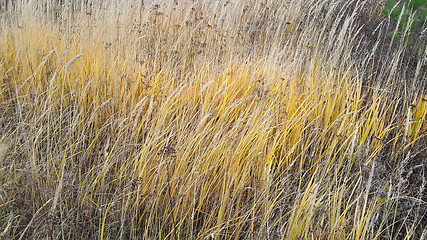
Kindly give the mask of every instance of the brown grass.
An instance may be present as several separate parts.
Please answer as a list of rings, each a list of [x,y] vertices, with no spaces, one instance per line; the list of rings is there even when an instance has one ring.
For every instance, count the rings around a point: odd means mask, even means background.
[[[371,25],[383,18],[379,14],[381,5],[372,1],[200,1],[178,1],[157,3],[146,1],[78,2],[62,6],[57,1],[6,1],[1,4],[0,72],[0,238],[25,239],[229,239],[372,239],[421,238],[426,220],[425,176],[427,96],[425,90],[426,58],[411,58],[418,68],[410,69],[403,39],[396,47],[387,39],[387,18],[373,31],[367,32]]]

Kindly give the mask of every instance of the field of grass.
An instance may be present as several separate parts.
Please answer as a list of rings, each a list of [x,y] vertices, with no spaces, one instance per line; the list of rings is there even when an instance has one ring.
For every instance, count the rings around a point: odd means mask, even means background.
[[[399,39],[390,37],[397,23],[381,14],[382,0],[285,1],[277,0],[202,1],[182,0],[151,1],[131,0],[40,0],[0,1],[0,239],[426,239],[427,235],[427,107],[427,51],[414,54],[404,32]],[[424,35],[416,41],[426,41]]]

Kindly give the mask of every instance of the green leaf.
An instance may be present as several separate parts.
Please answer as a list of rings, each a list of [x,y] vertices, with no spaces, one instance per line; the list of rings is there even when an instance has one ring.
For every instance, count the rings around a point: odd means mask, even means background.
[[[416,10],[424,6],[424,7],[427,6],[427,0],[412,0],[410,3],[410,5],[414,8],[412,9]]]
[[[387,10],[389,13],[391,10],[395,5],[396,4],[394,0],[385,0],[385,7],[386,5],[385,10]]]

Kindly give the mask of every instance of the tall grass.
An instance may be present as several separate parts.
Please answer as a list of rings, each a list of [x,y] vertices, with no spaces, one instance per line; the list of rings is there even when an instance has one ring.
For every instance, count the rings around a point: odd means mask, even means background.
[[[380,17],[381,3],[372,1],[161,1],[63,1],[41,1],[4,1],[1,6],[0,65],[0,237],[23,239],[225,239],[370,239],[421,238],[426,220],[425,176],[427,96],[425,90],[427,52],[417,58],[408,58],[404,38],[397,45],[386,38],[391,22]]]

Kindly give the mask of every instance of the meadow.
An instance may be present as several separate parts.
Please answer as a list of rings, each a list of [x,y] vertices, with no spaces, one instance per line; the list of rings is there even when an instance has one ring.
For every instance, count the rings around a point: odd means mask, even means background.
[[[379,0],[282,1],[278,0],[167,0],[163,1],[121,0],[13,0],[0,1],[0,239],[427,239],[427,207],[427,49],[416,47],[427,42],[425,33],[414,37],[409,27],[395,38],[399,23],[382,13],[385,4]]]

